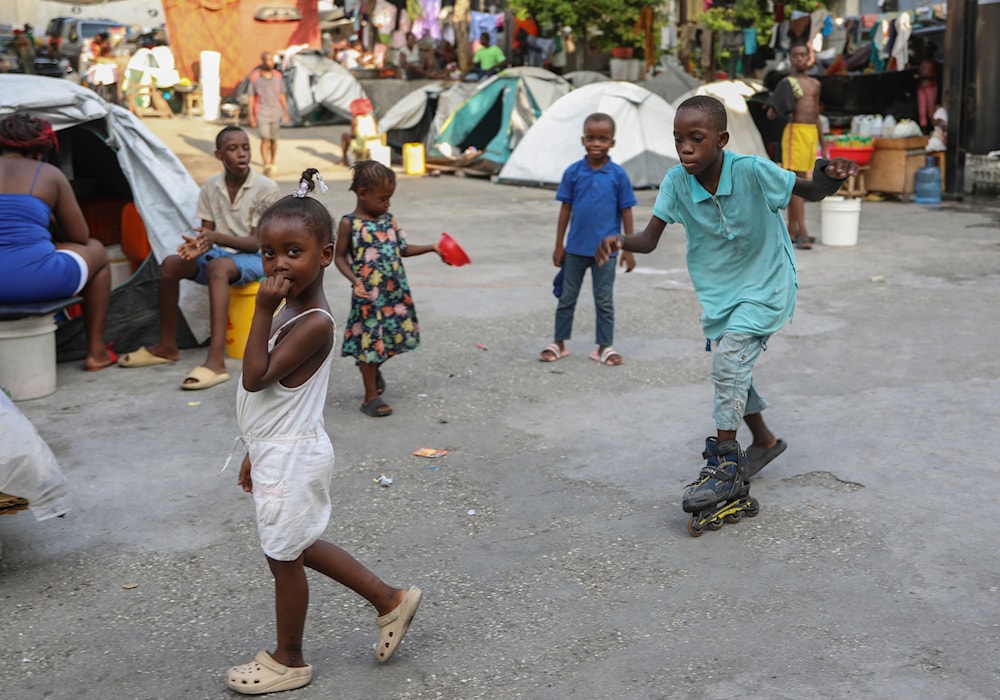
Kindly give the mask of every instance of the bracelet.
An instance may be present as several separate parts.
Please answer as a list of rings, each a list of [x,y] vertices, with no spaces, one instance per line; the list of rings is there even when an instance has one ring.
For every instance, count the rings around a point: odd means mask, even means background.
[[[624,252],[625,252],[625,237],[623,234],[619,234],[618,239],[619,237],[619,251]]]

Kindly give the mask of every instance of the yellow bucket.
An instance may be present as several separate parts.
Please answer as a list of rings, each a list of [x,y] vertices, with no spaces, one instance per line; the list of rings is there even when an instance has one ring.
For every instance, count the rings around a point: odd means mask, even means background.
[[[404,170],[407,175],[425,175],[425,153],[423,144],[418,142],[404,144],[403,149]]]
[[[255,299],[259,286],[259,282],[253,282],[246,285],[237,287],[230,287],[230,294],[226,335],[226,356],[235,359],[242,359],[243,357],[255,309]]]

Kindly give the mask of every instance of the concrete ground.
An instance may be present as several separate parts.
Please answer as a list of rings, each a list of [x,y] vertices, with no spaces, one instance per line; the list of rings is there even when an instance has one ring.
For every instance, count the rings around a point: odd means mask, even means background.
[[[423,332],[420,350],[394,359],[384,369],[394,416],[376,421],[360,413],[361,378],[346,358],[336,361],[325,413],[339,464],[333,486],[335,510],[326,534],[395,585],[421,585],[425,601],[399,653],[385,666],[373,660],[374,611],[355,595],[315,574],[305,642],[315,681],[288,697],[417,699],[722,698],[994,698],[1000,677],[1000,574],[993,523],[1000,515],[989,427],[999,424],[1000,222],[994,207],[864,202],[858,246],[799,251],[800,291],[796,320],[772,339],[755,376],[770,405],[766,419],[791,447],[752,483],[761,514],[695,539],[687,534],[679,494],[700,469],[703,438],[712,433],[710,365],[683,256],[683,233],[674,226],[634,273],[618,277],[616,342],[626,364],[613,369],[592,363],[593,303],[582,295],[570,357],[551,365],[535,359],[552,334],[551,253],[558,207],[551,191],[503,186],[464,177],[401,177],[392,209],[414,242],[430,242],[446,229],[466,247],[473,264],[449,269],[431,255],[406,260]],[[274,644],[271,579],[257,545],[252,500],[235,485],[237,468],[219,474],[236,434],[233,381],[206,392],[182,392],[178,382],[205,354],[195,348],[175,366],[84,373],[78,363],[60,365],[56,394],[18,404],[52,447],[71,485],[74,508],[65,518],[37,523],[27,512],[2,518],[0,692],[4,698],[207,699],[235,697],[223,684],[225,669]],[[339,128],[284,131],[278,176],[287,192],[300,169],[317,164],[334,186],[323,200],[336,215],[353,209],[344,172],[325,164],[336,156]],[[218,126],[178,120],[148,123],[182,156],[199,182],[219,168],[206,152]],[[325,281],[336,316],[344,319],[349,285],[331,268]],[[655,193],[640,192],[636,221],[647,221]],[[431,461],[410,454],[419,447],[446,448],[448,455]],[[812,231],[820,233],[820,205],[807,206]],[[373,483],[381,473],[395,480],[388,488]]]

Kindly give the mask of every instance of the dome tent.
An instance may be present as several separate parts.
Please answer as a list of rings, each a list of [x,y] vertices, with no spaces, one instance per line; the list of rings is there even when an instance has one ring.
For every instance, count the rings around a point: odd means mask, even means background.
[[[436,81],[415,89],[394,104],[379,121],[379,130],[387,135],[387,144],[400,153],[403,145],[410,142],[422,142],[429,147],[434,134],[438,132],[446,120],[468,97],[477,88],[476,83]]]
[[[489,173],[498,171],[514,149],[543,112],[572,88],[566,80],[546,70],[532,67],[519,67],[505,70],[479,84],[466,101],[449,117],[434,138],[427,162],[446,167],[454,167]],[[475,149],[474,153],[464,154],[469,147]]]
[[[626,170],[634,188],[651,188],[659,185],[667,169],[678,163],[672,132],[675,110],[666,101],[643,87],[627,82],[596,82],[577,89],[562,98],[543,114],[514,151],[499,174],[499,182],[507,184],[528,184],[540,186],[557,186],[567,166],[586,156],[581,141],[584,117],[594,112],[602,112],[611,116],[616,123],[615,145],[610,152],[611,159]]]

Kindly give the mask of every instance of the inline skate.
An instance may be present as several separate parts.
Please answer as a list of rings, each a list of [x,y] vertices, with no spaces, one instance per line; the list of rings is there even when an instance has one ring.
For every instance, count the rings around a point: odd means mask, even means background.
[[[719,530],[725,522],[736,523],[745,515],[752,518],[759,513],[759,502],[749,495],[750,484],[746,479],[744,455],[737,441],[729,440],[719,444],[716,437],[708,437],[703,455],[707,462],[696,481],[688,485],[683,495],[682,506],[684,511],[692,514],[687,524],[689,533],[694,537],[699,537],[706,529]]]

